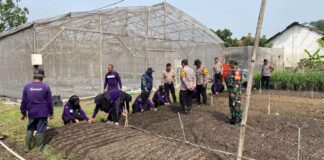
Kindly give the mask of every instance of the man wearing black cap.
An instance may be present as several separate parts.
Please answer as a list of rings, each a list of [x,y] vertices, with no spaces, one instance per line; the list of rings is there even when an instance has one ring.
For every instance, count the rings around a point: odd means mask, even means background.
[[[150,94],[153,87],[153,77],[152,75],[154,71],[153,69],[149,67],[150,68],[147,68],[146,72],[142,75],[141,82],[141,90],[142,94],[144,92],[148,92]]]
[[[240,124],[242,119],[241,97],[241,90],[242,92],[241,85],[242,77],[241,73],[241,69],[237,66],[238,64],[238,62],[234,60],[231,60],[230,62],[231,70],[230,70],[226,79],[227,90],[229,95],[229,105],[231,113],[231,119],[229,122],[232,124]]]
[[[24,86],[23,92],[20,110],[22,115],[21,119],[23,120],[28,116],[28,121],[26,139],[26,148],[25,152],[29,152],[32,148],[32,144],[33,132],[37,130],[36,137],[36,146],[40,151],[44,145],[43,143],[45,135],[44,134],[47,127],[47,120],[48,116],[51,120],[53,117],[52,96],[51,92],[50,87],[42,82],[45,76],[44,70],[40,68],[34,70],[33,82],[32,82]]]
[[[194,61],[194,65],[197,67],[196,70],[195,74],[196,73],[197,91],[197,101],[199,106],[201,104],[200,99],[202,95],[203,100],[203,104],[206,105],[207,105],[207,95],[206,91],[207,85],[209,78],[209,72],[207,68],[207,67],[204,66],[199,59],[198,59]]]

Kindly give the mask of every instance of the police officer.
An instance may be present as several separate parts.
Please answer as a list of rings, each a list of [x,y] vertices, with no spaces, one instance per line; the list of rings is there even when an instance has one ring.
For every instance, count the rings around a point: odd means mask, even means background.
[[[78,96],[74,95],[72,96],[71,96],[66,104],[65,103],[64,109],[62,115],[62,119],[64,123],[64,125],[66,125],[70,123],[78,123],[81,121],[85,120],[91,123],[91,122],[85,113],[82,109],[80,105],[80,100]]]
[[[153,77],[152,75],[154,71],[153,69],[149,67],[150,68],[147,68],[146,72],[142,75],[141,82],[141,93],[146,92],[148,93],[148,98],[149,98],[151,91],[153,87]]]
[[[184,110],[185,115],[186,114],[189,114],[190,112],[192,101],[192,97],[196,87],[196,80],[195,71],[191,68],[188,65],[188,61],[187,59],[183,59],[181,62],[181,66],[182,66],[180,73],[180,83],[181,81],[180,90],[180,103]]]
[[[196,73],[197,91],[197,101],[199,106],[201,104],[200,99],[202,95],[203,100],[203,104],[206,105],[207,105],[207,95],[206,91],[207,85],[209,78],[209,72],[207,68],[207,67],[204,66],[199,59],[198,59],[194,61],[194,65],[196,66]]]
[[[45,76],[44,70],[40,68],[34,70],[33,82],[32,82],[24,86],[23,92],[20,110],[22,115],[21,119],[24,120],[28,116],[28,121],[26,137],[26,148],[25,152],[29,152],[32,148],[32,144],[33,134],[36,130],[36,146],[40,151],[44,144],[45,133],[47,126],[47,118],[53,119],[52,93],[49,86],[42,82]]]
[[[176,78],[175,72],[171,69],[171,65],[172,64],[168,63],[167,62],[166,67],[162,72],[162,75],[161,79],[162,85],[164,85],[166,93],[167,93],[167,94],[169,98],[169,92],[171,92],[174,104],[175,103],[177,102],[176,98],[175,89],[175,76]]]
[[[104,89],[104,90],[109,91],[107,90],[118,89],[122,89],[122,84],[121,79],[118,72],[117,72],[112,69],[115,67],[111,64],[109,64],[108,67],[108,71],[105,76]]]
[[[241,97],[241,91],[242,93],[241,84],[242,79],[241,70],[237,65],[238,65],[237,61],[233,60],[231,60],[230,63],[231,70],[229,72],[226,78],[227,88],[229,96],[229,105],[231,113],[231,117],[232,117],[230,121],[231,124],[240,124],[242,119]]]

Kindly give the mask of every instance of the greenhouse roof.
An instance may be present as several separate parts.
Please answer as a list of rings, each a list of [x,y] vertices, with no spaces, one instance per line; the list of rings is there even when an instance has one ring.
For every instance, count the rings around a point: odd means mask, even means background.
[[[100,20],[93,19],[89,19],[91,16],[103,17],[103,25],[107,24],[106,28],[111,28],[105,30],[104,26],[102,30],[106,33],[130,35],[133,35],[152,38],[176,40],[180,38],[189,41],[189,36],[191,41],[195,41],[219,44],[224,42],[208,28],[192,17],[184,12],[167,3],[160,3],[155,5],[149,6],[123,7],[89,11],[81,12],[74,12],[55,17],[37,20],[32,22],[26,23],[6,32],[0,33],[0,40],[15,33],[29,28],[41,26],[45,26],[67,28],[71,27],[70,23],[74,23],[74,27],[79,28],[85,28],[85,25],[93,31],[99,31],[99,27],[93,28],[89,22],[96,23]],[[126,27],[123,32],[114,28],[120,28],[120,26]],[[88,19],[84,19],[86,16]]]

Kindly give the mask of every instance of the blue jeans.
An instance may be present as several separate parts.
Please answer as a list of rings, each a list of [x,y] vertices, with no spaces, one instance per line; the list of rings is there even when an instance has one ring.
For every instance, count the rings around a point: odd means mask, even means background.
[[[47,117],[45,118],[46,117],[42,117],[40,118],[30,119],[28,120],[27,131],[36,131],[34,130],[38,131],[36,132],[40,134],[45,132],[47,127]]]

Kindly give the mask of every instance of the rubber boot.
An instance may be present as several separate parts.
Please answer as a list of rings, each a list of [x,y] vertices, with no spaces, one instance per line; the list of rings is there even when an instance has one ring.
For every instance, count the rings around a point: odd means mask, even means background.
[[[25,153],[27,153],[32,150],[32,143],[33,135],[33,131],[27,131],[26,136],[26,141],[25,139],[26,144]]]
[[[238,116],[235,120],[235,124],[237,125],[241,125],[241,120],[242,122],[241,118],[238,118]]]
[[[229,121],[230,124],[235,125],[236,121],[236,119],[233,115],[232,117]]]
[[[42,149],[44,145],[45,134],[43,133],[37,133],[36,136],[36,146],[39,151],[42,151]]]

